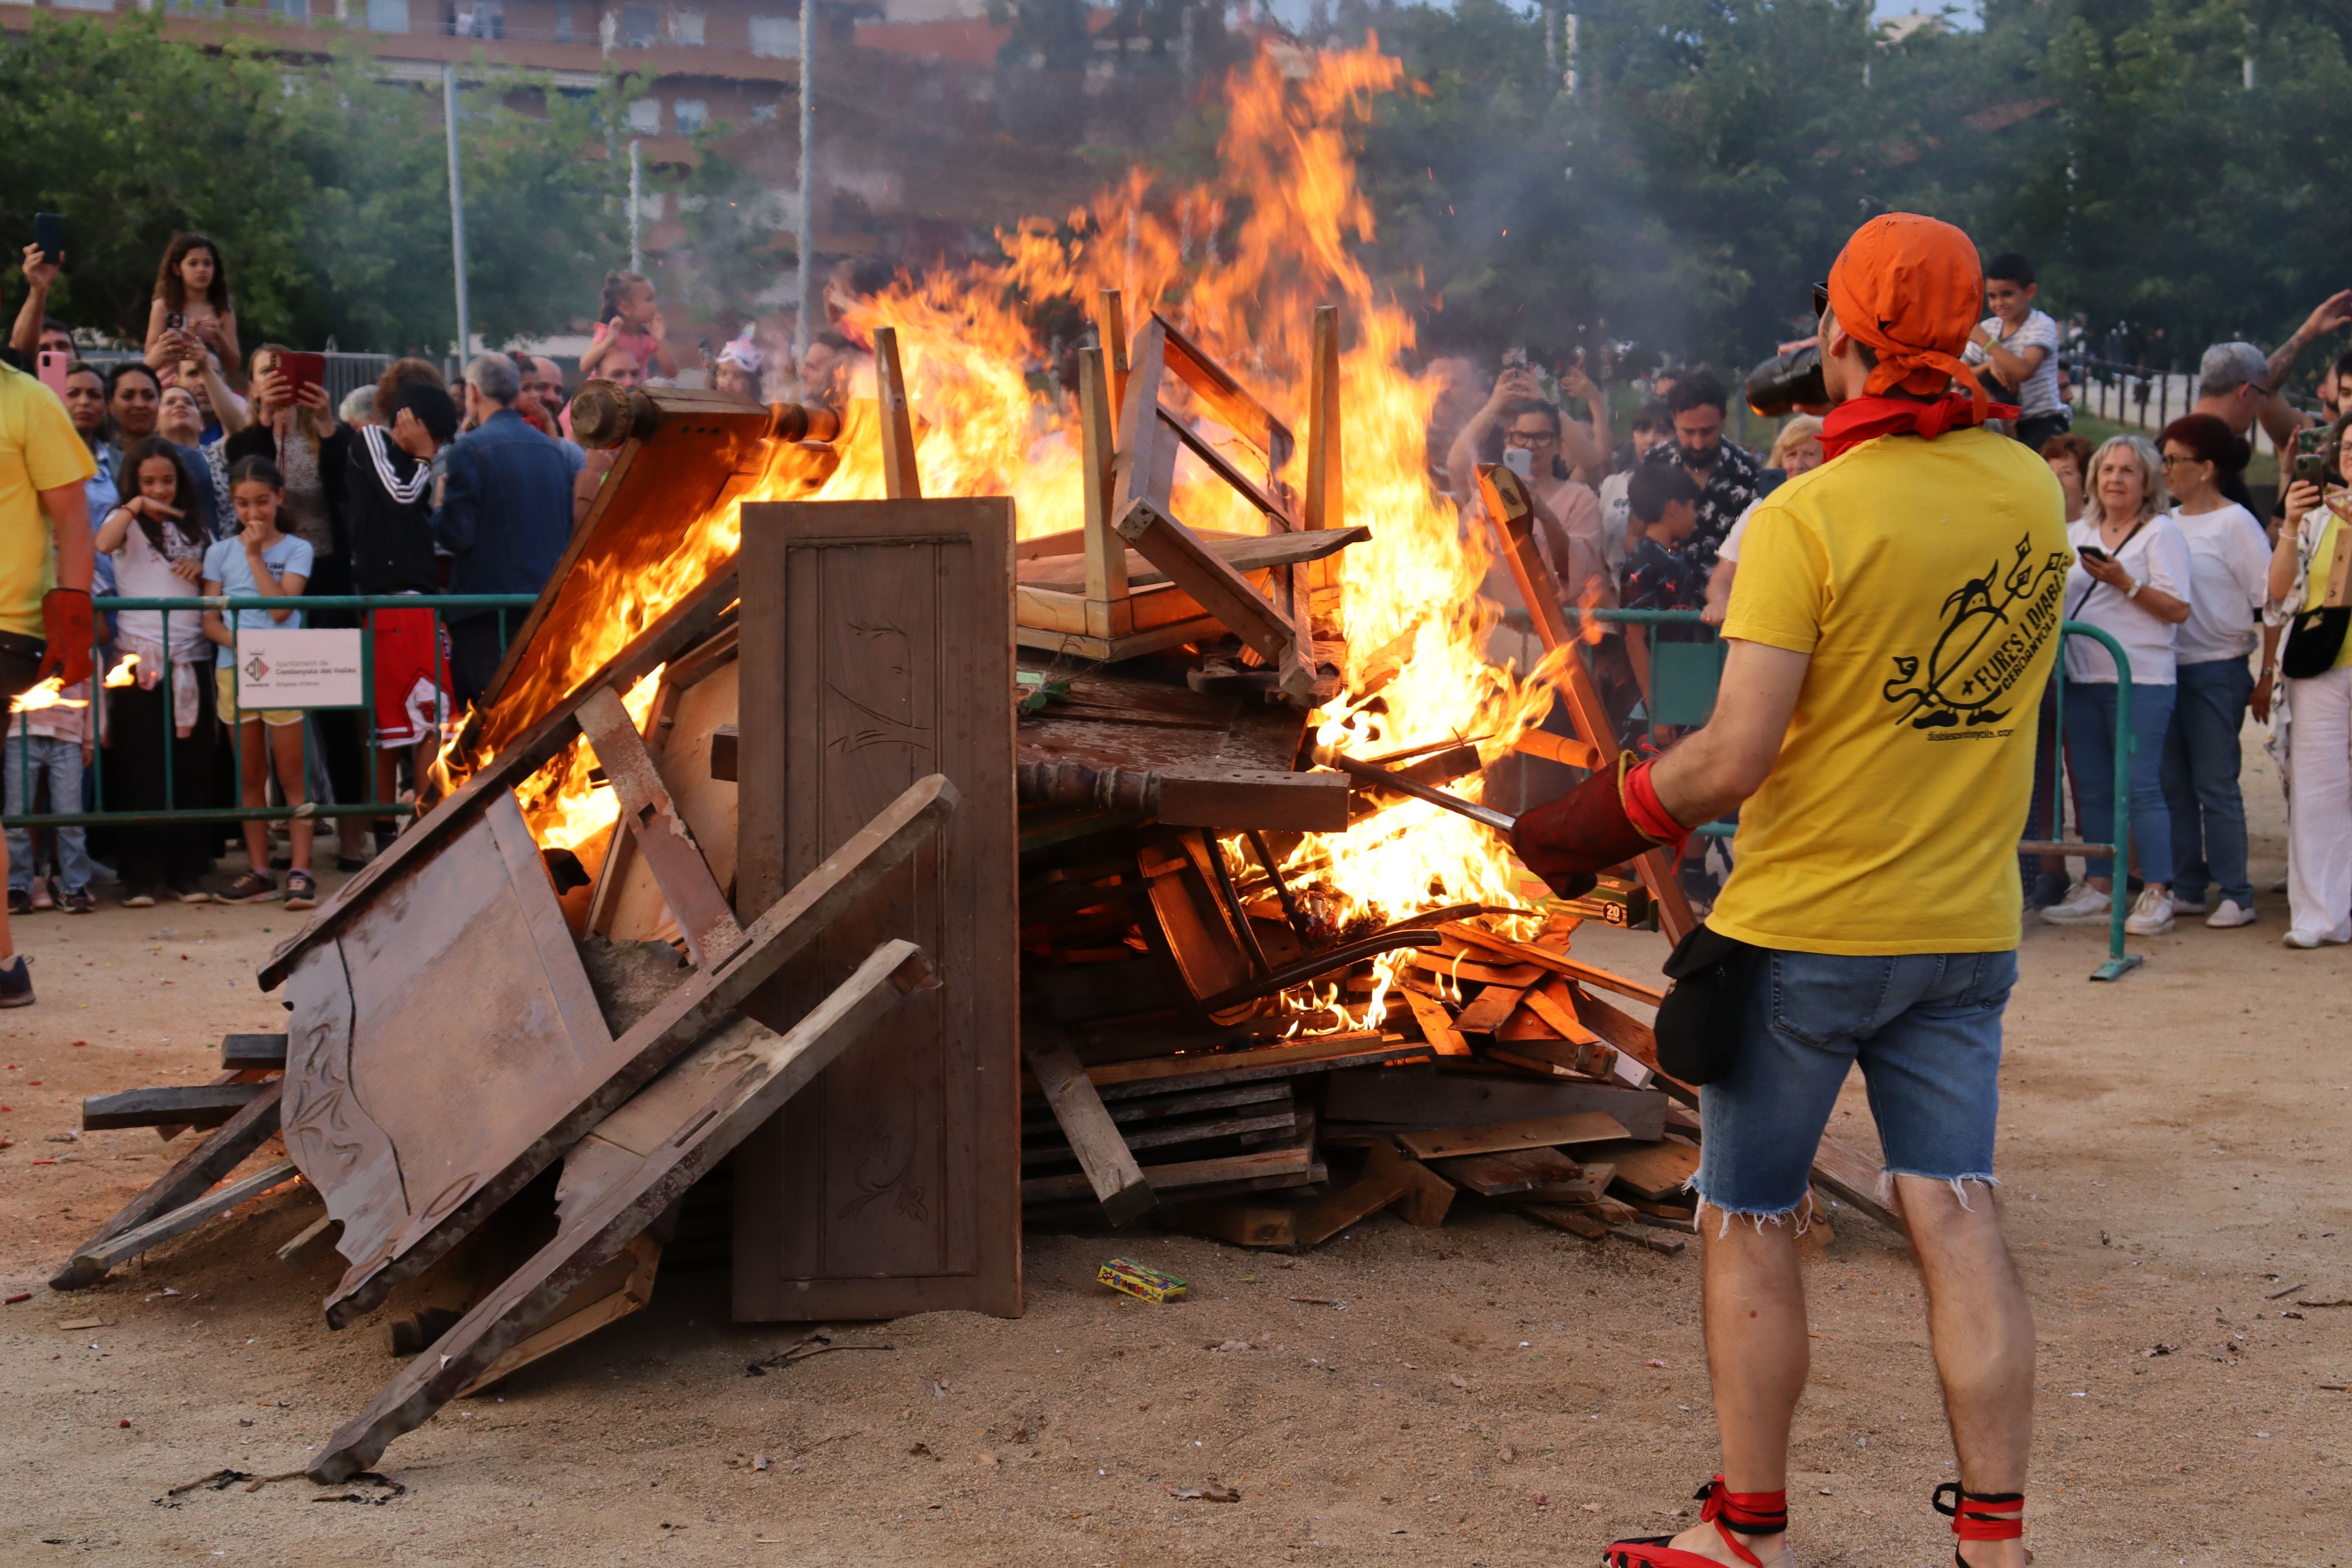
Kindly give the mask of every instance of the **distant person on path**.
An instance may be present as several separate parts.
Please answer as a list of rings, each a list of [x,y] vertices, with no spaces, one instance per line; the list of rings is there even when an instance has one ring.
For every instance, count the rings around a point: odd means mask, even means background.
[[[2058,381],[2059,329],[2053,318],[2033,307],[2038,289],[2031,264],[2021,254],[2007,253],[1993,259],[1986,268],[1987,307],[1992,313],[1979,323],[1966,357],[1968,363],[1986,366],[2014,396],[1995,395],[1997,401],[2015,403],[2021,409],[2014,437],[2038,453],[2043,443],[2071,427],[2071,410],[2060,398]]]
[[[1760,469],[1754,458],[1724,437],[1728,394],[1717,379],[1704,370],[1685,373],[1675,380],[1666,400],[1674,420],[1675,441],[1654,447],[1644,461],[1679,463],[1703,486],[1694,531],[1681,547],[1682,552],[1703,573],[1712,570],[1721,543],[1742,513],[1756,499]]]
[[[452,555],[448,591],[457,595],[537,594],[544,587],[572,538],[574,463],[562,445],[531,429],[512,408],[521,388],[514,363],[502,354],[482,354],[467,366],[466,407],[478,426],[451,444],[446,458],[446,489],[431,523],[434,539]],[[504,651],[499,611],[460,612],[450,616],[453,681],[461,701],[478,701],[495,674]],[[521,612],[506,612],[507,624],[520,625]]]
[[[184,330],[213,356],[223,373],[234,374],[243,367],[234,306],[225,264],[215,243],[202,234],[182,233],[173,237],[159,268],[145,342],[148,363],[160,366],[173,351],[166,335]]]

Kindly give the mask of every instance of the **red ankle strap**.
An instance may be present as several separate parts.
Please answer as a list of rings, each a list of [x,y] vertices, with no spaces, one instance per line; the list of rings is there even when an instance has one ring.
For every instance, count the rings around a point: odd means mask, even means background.
[[[1951,1518],[1954,1535],[1964,1541],[1990,1541],[2015,1540],[2022,1537],[2023,1493],[1983,1494],[1968,1492],[1958,1482],[1941,1483],[1930,1498],[1935,1510]],[[1952,1494],[1953,1501],[1948,1506],[1945,1500],[1946,1493]]]
[[[1773,1534],[1784,1532],[1788,1527],[1786,1489],[1769,1492],[1738,1493],[1728,1491],[1723,1476],[1718,1475],[1694,1495],[1694,1500],[1703,1501],[1702,1521],[1716,1522],[1749,1534]]]

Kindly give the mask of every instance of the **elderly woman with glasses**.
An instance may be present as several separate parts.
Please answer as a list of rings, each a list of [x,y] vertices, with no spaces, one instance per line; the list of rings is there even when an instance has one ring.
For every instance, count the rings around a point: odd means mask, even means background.
[[[2085,512],[2067,531],[2077,558],[2066,583],[2066,618],[2105,630],[2122,647],[2129,667],[2129,836],[2145,887],[2126,925],[2134,934],[2159,935],[2172,929],[2173,837],[2162,780],[2164,744],[2174,708],[2178,629],[2190,616],[2192,563],[2187,542],[2168,514],[2162,461],[2155,447],[2141,436],[2116,436],[2101,444],[2092,458]],[[2065,640],[2064,747],[2080,832],[2090,842],[2101,842],[2113,833],[2118,708],[2116,668],[2105,644],[2077,636]],[[2084,879],[2040,915],[2053,924],[2095,924],[2108,921],[2113,893],[2111,860],[2088,859]]]

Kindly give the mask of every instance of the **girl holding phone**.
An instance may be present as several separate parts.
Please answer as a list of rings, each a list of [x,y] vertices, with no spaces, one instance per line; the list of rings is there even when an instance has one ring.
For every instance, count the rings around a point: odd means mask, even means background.
[[[237,342],[235,310],[224,264],[216,245],[202,234],[182,233],[173,237],[159,269],[145,342],[149,363],[158,363],[156,354],[171,346],[170,334],[179,331],[214,357],[225,374],[235,374],[244,362]]]

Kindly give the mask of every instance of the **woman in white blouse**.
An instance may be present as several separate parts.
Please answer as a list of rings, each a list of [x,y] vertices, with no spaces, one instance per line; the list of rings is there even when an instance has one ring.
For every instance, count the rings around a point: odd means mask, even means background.
[[[2252,513],[2221,495],[2220,475],[2243,467],[2247,447],[2218,416],[2195,413],[2173,422],[2163,433],[2165,480],[2176,501],[2170,519],[2184,537],[2190,561],[2190,616],[2178,629],[2175,703],[2164,747],[2162,780],[2172,826],[2175,911],[2204,913],[2208,886],[2218,885],[2221,901],[2205,923],[2218,929],[2254,923],[2254,895],[2247,868],[2247,831],[2240,784],[2242,731],[2255,682],[2250,665],[2266,592],[2271,551],[2265,531]]]
[[[2134,934],[2159,935],[2172,929],[2172,827],[2160,779],[2164,741],[2175,702],[2175,633],[2190,616],[2190,559],[2181,531],[2165,512],[2167,498],[2158,453],[2144,437],[2116,436],[2101,445],[2091,460],[2088,508],[2068,531],[2078,558],[2066,581],[2066,618],[2095,626],[2112,636],[2125,651],[2131,677],[2129,791],[2130,845],[2137,851],[2144,889],[2126,924]],[[2113,834],[2117,703],[2116,663],[2105,646],[2086,637],[2065,639],[2064,742],[2079,829],[2088,842],[2104,842]],[[2064,900],[2040,911],[2053,924],[2104,923],[2111,917],[2112,862],[2093,858]]]

